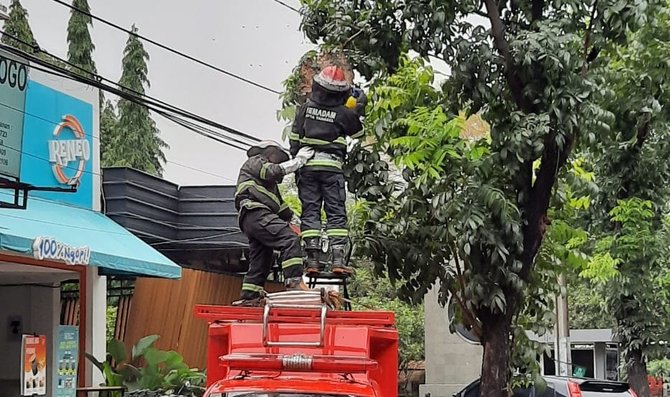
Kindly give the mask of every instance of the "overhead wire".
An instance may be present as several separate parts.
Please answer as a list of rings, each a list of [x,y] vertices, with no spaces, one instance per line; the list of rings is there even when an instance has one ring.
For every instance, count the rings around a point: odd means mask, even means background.
[[[185,168],[232,182],[236,181],[231,178],[194,167],[170,160],[166,160],[166,163],[170,163]],[[4,107],[17,112],[43,121],[51,124],[55,126],[59,124],[58,122],[36,115],[14,107],[0,101],[0,106]],[[4,144],[0,144],[0,147],[6,148],[17,152],[46,162],[50,162],[50,160],[24,151]],[[95,140],[100,140],[100,137],[84,132],[84,136],[88,136]],[[103,174],[85,170],[84,173],[100,176]],[[76,167],[65,166],[66,169],[76,170]],[[208,197],[202,196],[201,198],[210,198]]]
[[[131,100],[127,97],[129,93],[134,95],[147,103],[165,110],[174,112],[179,115],[225,131],[232,134],[249,140],[253,142],[258,142],[262,139],[227,126],[213,121],[146,94],[120,84],[102,76],[91,72],[67,61],[44,50],[39,47],[26,42],[15,36],[0,30],[0,34],[8,37],[20,43],[31,47],[36,52],[42,53],[58,61],[80,70],[84,75],[79,74],[67,69],[49,63],[32,54],[20,50],[13,47],[3,45],[2,48],[21,56],[41,65],[58,71],[62,77],[67,77],[92,86],[105,90],[125,99]],[[120,88],[117,89],[101,82],[106,81]],[[87,74],[95,78],[86,77]],[[34,68],[34,65],[27,65]]]
[[[210,122],[210,121],[193,113],[179,108],[164,101],[150,96],[145,93],[137,91],[133,89],[111,80],[101,75],[92,73],[84,68],[83,68],[64,59],[57,57],[36,46],[36,50],[54,58],[86,74],[90,74],[101,81],[105,81],[115,85],[124,90],[127,90],[137,95],[151,100],[158,104],[163,105],[174,111],[184,112],[184,115],[202,122]],[[256,137],[217,123],[216,124],[211,126],[213,126],[255,142],[261,141]],[[249,143],[230,138],[238,143],[248,145]],[[16,40],[17,38],[1,31],[0,34],[4,34]]]
[[[106,19],[97,16],[87,11],[82,10],[61,0],[51,0],[54,2],[69,8],[74,11],[87,16],[91,18],[116,29],[135,36],[158,47],[208,68],[256,87],[275,94],[279,95],[281,92],[226,70],[201,60],[178,50],[176,50],[166,45],[132,31]]]
[[[272,0],[275,2],[295,12],[300,14],[301,12],[296,8],[286,3],[281,0]]]
[[[236,182],[235,180],[231,178],[225,177],[221,175],[213,173],[203,170],[190,166],[183,164],[174,162],[170,160],[166,160],[166,162],[171,163],[180,167],[196,171],[209,175],[221,178],[222,179],[227,180],[232,182]]]
[[[40,67],[33,64],[25,64],[29,67],[46,73],[73,80],[95,87],[118,96],[129,101],[146,107],[151,110],[164,116],[165,114],[174,113],[183,117],[190,118],[213,126],[254,141],[258,142],[260,139],[223,125],[201,117],[179,108],[154,99],[144,94],[133,94],[134,91],[118,84],[122,89],[115,88],[101,82],[78,74],[72,71],[49,63],[33,55],[15,48],[4,45],[0,47],[14,54],[25,58],[44,67]],[[247,150],[226,140],[231,140],[242,142],[223,133],[201,126],[197,130],[188,126],[188,124],[181,123],[183,126],[192,131],[212,139],[211,134],[219,137],[218,142],[226,144],[237,149]],[[41,50],[42,53],[53,57],[58,60],[64,61],[45,51]],[[1,34],[14,38],[14,36],[8,34],[0,31]],[[175,121],[175,115],[171,115],[170,120]],[[245,145],[251,146],[253,144],[244,142]],[[102,76],[93,75],[99,78]]]
[[[190,223],[175,221],[165,221],[147,217],[136,214],[128,213],[114,213],[113,216],[123,217],[127,218],[131,218],[139,220],[151,221],[157,223],[167,226],[178,228],[179,227],[189,228],[190,227],[205,228],[221,230],[224,230],[228,232],[240,232],[239,227],[211,227]],[[237,216],[237,213],[234,214]]]
[[[149,244],[154,247],[162,245],[178,243],[195,242],[202,242],[208,240],[217,239],[215,238],[225,237],[236,234],[241,234],[240,230],[235,231],[227,232],[213,235],[198,237],[183,239],[170,239],[163,241]]]

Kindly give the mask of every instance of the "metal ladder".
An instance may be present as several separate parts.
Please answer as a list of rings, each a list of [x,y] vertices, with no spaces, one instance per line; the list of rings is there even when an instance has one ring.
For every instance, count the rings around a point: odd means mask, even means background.
[[[320,291],[291,291],[272,293],[267,295],[263,312],[263,321],[262,340],[265,347],[324,347],[326,321],[328,309],[328,307],[324,302]],[[318,341],[271,341],[269,327],[271,311],[273,308],[282,309],[302,309],[319,311],[320,315],[320,329]]]

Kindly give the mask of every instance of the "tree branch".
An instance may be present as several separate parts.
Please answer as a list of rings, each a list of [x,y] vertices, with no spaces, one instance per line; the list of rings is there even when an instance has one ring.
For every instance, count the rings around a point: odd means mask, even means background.
[[[463,300],[456,293],[451,293],[456,299],[463,313],[466,318],[465,320],[471,325],[473,330],[481,340],[482,335],[482,331],[478,324],[477,325],[476,317],[465,304]],[[454,255],[454,260],[457,273],[457,277],[463,299],[465,299],[466,295],[465,289],[465,285],[462,271],[456,248],[451,242],[450,246]]]
[[[465,291],[465,287],[462,270],[460,265],[460,261],[459,261],[457,251],[455,246],[451,242],[451,247],[452,251],[454,254],[454,260],[458,277],[458,279],[461,291],[464,299],[466,295]]]
[[[535,183],[531,189],[531,195],[525,213],[526,223],[523,229],[523,251],[520,258],[523,264],[520,276],[522,280],[527,281],[532,269],[535,257],[541,245],[548,222],[547,214],[554,185],[557,179],[559,169],[565,164],[573,142],[574,138],[570,136],[565,137],[566,141],[563,148],[559,149],[555,139],[555,134],[551,133],[545,141],[545,149]]]
[[[635,147],[638,151],[641,150],[649,134],[651,125],[651,118],[648,114],[641,116],[645,118],[639,126],[637,130],[636,138]]]
[[[489,18],[488,14],[480,10],[474,10],[473,13],[484,18]]]
[[[361,28],[354,34],[347,39],[340,47],[340,51],[343,51],[350,42],[362,33],[365,31],[363,30],[365,29]]]
[[[505,63],[505,75],[513,97],[517,105],[522,110],[528,113],[534,113],[534,106],[531,101],[524,97],[524,85],[516,71],[516,66],[510,50],[509,45],[505,37],[505,28],[500,16],[496,2],[493,0],[483,0],[487,10],[487,15],[491,24],[491,33],[496,47],[504,59]]]
[[[464,320],[468,322],[471,326],[477,337],[481,340],[483,335],[483,331],[476,321],[475,317],[472,313],[467,307],[462,299],[457,294],[453,293],[452,294],[461,308],[462,311],[465,318]]]
[[[534,21],[538,21],[542,19],[543,15],[544,4],[544,0],[533,0],[532,3],[532,20]]]
[[[587,66],[590,61],[589,60],[590,55],[588,50],[590,46],[591,36],[593,28],[596,13],[597,9],[598,0],[594,0],[594,1],[589,22],[585,36],[583,48],[583,55],[582,76],[585,76],[587,71]]]

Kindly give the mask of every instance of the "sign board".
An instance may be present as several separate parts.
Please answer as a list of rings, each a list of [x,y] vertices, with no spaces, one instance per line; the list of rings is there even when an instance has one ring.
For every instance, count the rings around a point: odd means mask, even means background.
[[[42,335],[23,335],[21,349],[21,396],[46,395],[47,376],[46,343],[46,336]]]
[[[20,175],[21,181],[35,186],[67,188],[77,186],[77,193],[49,192],[37,191],[31,192],[31,196],[54,201],[58,201],[89,209],[93,208],[94,176],[100,172],[94,164],[98,148],[98,139],[94,132],[94,117],[97,107],[90,99],[84,100],[84,94],[91,95],[87,88],[64,89],[54,83],[53,87],[37,82],[32,78],[28,83],[25,105],[26,112],[24,123],[23,150]],[[69,94],[81,93],[81,97],[76,97]],[[94,102],[99,100],[96,94]]]
[[[71,265],[88,265],[89,263],[91,252],[89,247],[72,247],[49,237],[36,237],[33,241],[32,249],[34,258],[40,260],[59,260]]]
[[[59,326],[57,344],[57,355],[55,365],[57,365],[57,381],[55,382],[56,392],[55,397],[75,397],[77,384],[78,357],[78,347],[79,331],[77,326]]]
[[[573,369],[573,377],[581,378],[585,377],[586,373],[586,368],[584,367],[575,366]]]
[[[24,119],[26,95],[29,78],[29,70],[28,61],[5,51],[0,50],[0,175],[15,178],[20,176],[24,127]]]

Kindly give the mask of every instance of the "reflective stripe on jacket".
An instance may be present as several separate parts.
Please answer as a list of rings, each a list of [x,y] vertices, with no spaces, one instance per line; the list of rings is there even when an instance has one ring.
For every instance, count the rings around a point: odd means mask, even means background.
[[[284,171],[279,165],[270,162],[262,156],[258,155],[248,159],[243,165],[240,170],[235,195],[235,205],[237,210],[241,213],[243,209],[248,210],[258,208],[265,208],[278,215],[284,220],[289,221],[294,214],[284,202],[279,191],[278,185],[284,177]]]

